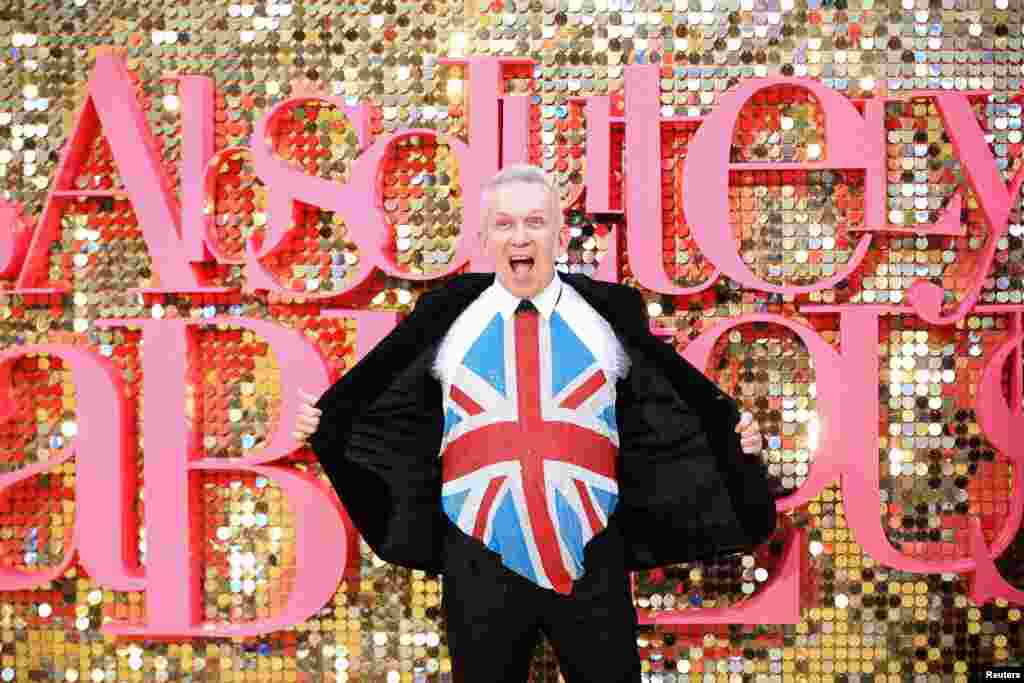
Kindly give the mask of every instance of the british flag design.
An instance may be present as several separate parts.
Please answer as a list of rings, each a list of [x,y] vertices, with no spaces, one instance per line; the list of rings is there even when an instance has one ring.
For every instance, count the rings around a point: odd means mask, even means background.
[[[614,466],[618,452],[614,383],[609,381],[593,352],[555,310],[547,321],[535,313],[518,315],[507,320],[496,313],[464,355],[445,393],[445,426],[441,452],[444,483],[442,493],[444,511],[459,528],[502,556],[504,566],[541,586],[566,594],[583,572],[583,550],[588,541],[606,526],[619,498]]]

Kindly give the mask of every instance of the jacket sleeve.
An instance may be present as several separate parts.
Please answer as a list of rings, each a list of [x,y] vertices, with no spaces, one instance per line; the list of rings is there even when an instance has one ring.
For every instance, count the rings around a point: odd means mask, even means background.
[[[437,453],[442,434],[441,388],[429,371],[437,345],[430,321],[437,300],[430,293],[422,297],[411,315],[404,319],[393,331],[321,396],[316,405],[323,411],[317,430],[308,441],[357,529],[377,555],[387,561],[409,567],[437,571],[437,539],[443,528],[439,495],[440,469]]]
[[[759,457],[744,454],[735,427],[741,415],[735,401],[670,346],[651,334],[639,293],[634,290],[629,295],[630,329],[636,333],[626,341],[632,361],[631,374],[619,383],[617,413],[619,424],[621,509],[616,511],[627,534],[630,569],[642,569],[674,563],[704,560],[750,550],[768,539],[776,527],[775,498],[767,469]]]

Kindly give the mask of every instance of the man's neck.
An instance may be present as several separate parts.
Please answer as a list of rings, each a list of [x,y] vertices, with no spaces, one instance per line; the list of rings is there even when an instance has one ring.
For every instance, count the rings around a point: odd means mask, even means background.
[[[550,277],[545,283],[530,294],[525,296],[520,296],[513,293],[511,288],[504,283],[499,276],[495,275],[495,282],[503,288],[508,294],[517,298],[528,299],[533,299],[542,292],[549,286],[550,286],[556,275],[555,271],[553,270]]]

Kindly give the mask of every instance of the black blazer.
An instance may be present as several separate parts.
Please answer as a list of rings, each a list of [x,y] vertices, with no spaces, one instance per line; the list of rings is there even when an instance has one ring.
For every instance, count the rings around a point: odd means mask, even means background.
[[[608,523],[619,527],[626,541],[628,568],[635,570],[716,557],[749,550],[766,541],[776,528],[775,487],[760,458],[743,454],[735,428],[740,416],[735,402],[671,347],[651,333],[643,299],[636,289],[572,274],[560,274],[613,328],[631,359],[630,375],[618,382],[616,411],[620,443],[617,466],[619,501]],[[411,568],[440,572],[440,542],[451,524],[441,506],[441,464],[439,452],[443,431],[442,387],[429,371],[438,346],[456,317],[494,281],[494,273],[456,275],[444,287],[422,295],[412,313],[319,399],[316,405],[323,413],[318,428],[308,441],[358,530],[379,558]]]

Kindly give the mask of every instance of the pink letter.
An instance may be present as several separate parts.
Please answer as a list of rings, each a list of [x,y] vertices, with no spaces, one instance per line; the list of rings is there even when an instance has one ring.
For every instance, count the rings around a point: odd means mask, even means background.
[[[830,288],[853,272],[866,254],[871,239],[869,234],[861,238],[846,268],[816,284],[803,286],[777,285],[760,280],[749,269],[737,252],[731,232],[727,186],[731,169],[765,170],[865,169],[865,193],[869,202],[866,219],[869,224],[880,215],[885,189],[882,104],[871,102],[867,104],[866,116],[862,118],[846,98],[813,79],[773,78],[747,80],[723,96],[719,105],[706,119],[689,144],[683,180],[683,199],[687,218],[699,248],[723,273],[746,287],[766,292],[789,294],[802,294]],[[810,90],[825,113],[825,135],[829,157],[828,161],[801,163],[729,163],[733,126],[741,111],[751,97],[763,89],[787,84]],[[658,193],[648,192],[651,202]]]
[[[694,287],[678,287],[668,277],[662,264],[661,240],[663,235],[661,146],[660,85],[659,68],[655,65],[627,65],[625,69],[625,105],[626,111],[625,144],[626,155],[624,172],[626,177],[625,208],[629,228],[626,232],[627,249],[633,274],[644,288],[663,294],[685,295],[698,293],[712,286],[720,274],[717,269],[706,282]],[[701,201],[727,201],[726,188],[718,176],[711,196],[701,196]],[[726,212],[720,239],[733,250]],[[596,119],[604,114],[604,108],[599,103],[588,112]],[[696,235],[695,214],[691,214],[687,206],[687,219]],[[596,148],[603,156],[603,145],[599,139]],[[706,248],[698,241],[698,245],[707,253]],[[603,132],[604,126],[598,124],[597,128]],[[716,139],[717,144],[729,144]]]
[[[345,291],[349,291],[365,281],[375,267],[393,276],[414,280],[430,280],[456,272],[472,259],[471,267],[476,271],[493,268],[479,252],[477,233],[480,226],[480,194],[483,182],[497,172],[499,159],[498,132],[498,96],[500,84],[500,61],[494,58],[474,57],[469,60],[471,102],[469,108],[471,146],[453,137],[445,140],[457,161],[461,189],[463,220],[457,247],[448,268],[441,272],[418,274],[400,269],[384,252],[390,228],[383,210],[380,183],[382,166],[390,148],[403,138],[418,136],[438,137],[432,129],[408,129],[385,137],[373,143],[352,166],[350,180],[343,185],[293,170],[286,161],[275,156],[266,137],[275,116],[311,98],[296,98],[280,103],[257,122],[252,150],[255,169],[267,189],[270,215],[266,237],[258,249],[251,241],[247,243],[249,274],[248,289],[284,292],[271,273],[257,261],[272,251],[292,227],[292,207],[295,200],[342,214],[361,253],[357,276]],[[338,98],[322,98],[352,116],[361,115],[362,109],[346,107]],[[342,292],[304,293],[311,298],[336,296]],[[515,110],[515,103],[510,101],[510,109]]]
[[[907,555],[892,546],[882,527],[879,510],[880,492],[879,464],[876,458],[879,446],[879,404],[877,396],[879,371],[877,342],[878,336],[878,317],[885,312],[910,312],[907,307],[850,305],[846,306],[805,306],[803,312],[840,312],[840,325],[842,369],[841,374],[845,399],[837,427],[842,435],[842,447],[846,461],[841,482],[847,524],[860,547],[875,560],[897,570],[918,573],[961,573],[975,570],[976,560],[970,556],[944,562],[921,560]],[[1005,414],[995,419],[989,414],[994,406],[990,396],[979,408],[979,419],[994,438],[998,440],[1001,427],[997,423],[1007,418]],[[992,366],[1000,367],[1010,347],[1005,347],[986,368],[987,378],[983,382],[982,393],[991,392]],[[993,552],[997,557],[1012,541],[1014,532],[1004,527],[993,548]],[[1019,523],[1021,502],[1016,495],[1008,527],[1015,529]]]
[[[998,597],[1024,605],[1024,591],[1014,588],[999,575],[992,558],[997,557],[1013,542],[1024,514],[1024,485],[1021,474],[1024,469],[1024,451],[1014,439],[1014,435],[1024,434],[1024,411],[1022,407],[1022,387],[1024,383],[1024,370],[1021,363],[1021,345],[1024,340],[1023,314],[1021,307],[1012,307],[1010,337],[994,354],[986,365],[976,399],[975,408],[979,425],[991,443],[1013,463],[1013,491],[1008,512],[1001,530],[995,537],[992,551],[986,546],[979,519],[973,516],[969,519],[971,555],[976,564],[971,583],[971,596],[979,605]],[[1007,357],[1011,359],[1009,390],[1009,403],[1001,392],[1002,373]]]
[[[949,324],[963,318],[976,302],[994,257],[998,241],[1006,234],[1012,204],[1018,201],[1018,195],[1024,179],[1024,169],[1018,169],[1008,187],[1002,180],[991,150],[981,129],[974,111],[964,94],[938,91],[930,94],[935,98],[949,135],[968,181],[978,200],[979,206],[989,226],[983,252],[975,267],[972,284],[951,314],[944,315],[942,311],[944,292],[941,287],[925,280],[916,281],[908,290],[907,295],[918,316],[933,324]]]
[[[208,288],[201,285],[198,274],[190,264],[185,246],[180,237],[179,209],[169,190],[169,183],[144,114],[135,96],[135,89],[123,61],[111,51],[102,51],[97,56],[89,83],[88,94],[71,136],[66,142],[64,152],[17,283],[18,291],[63,292],[67,287],[38,288],[46,279],[48,245],[58,238],[60,219],[67,201],[79,197],[126,197],[130,200],[142,229],[151,259],[162,286],[159,291],[186,292],[225,292],[228,288]],[[93,142],[101,129],[107,135],[125,190],[80,190],[73,183],[87,158]]]
[[[109,623],[102,628],[110,633],[138,636],[252,636],[278,630],[307,619],[331,599],[344,570],[347,541],[338,500],[329,485],[308,473],[274,463],[301,446],[289,436],[299,403],[298,386],[312,393],[326,389],[329,379],[322,358],[301,333],[264,321],[229,317],[208,319],[201,324],[238,325],[263,337],[275,351],[281,371],[282,399],[277,429],[261,451],[242,458],[203,457],[196,433],[189,427],[184,411],[190,329],[201,323],[184,320],[121,319],[97,322],[102,327],[138,324],[143,329],[143,422],[148,448],[144,478],[148,548],[145,585],[147,624]],[[194,507],[190,474],[201,471],[241,471],[254,473],[272,479],[286,495],[295,521],[295,566],[287,603],[281,613],[269,619],[241,624],[202,623],[198,607],[200,578],[194,523],[200,511]]]
[[[74,457],[76,468],[76,516],[72,539],[70,530],[65,538],[63,560],[58,566],[43,572],[26,572],[0,564],[0,590],[23,590],[39,586],[62,575],[71,564],[77,552],[85,571],[100,584],[121,591],[139,590],[143,585],[135,543],[137,528],[134,500],[136,485],[136,435],[134,405],[125,399],[120,373],[108,360],[82,347],[62,344],[38,344],[0,352],[0,415],[7,421],[15,415],[11,377],[13,364],[28,354],[47,354],[61,359],[71,371],[75,384],[77,431],[63,456],[26,466],[14,472],[0,475],[0,492],[20,482],[48,471]]]

